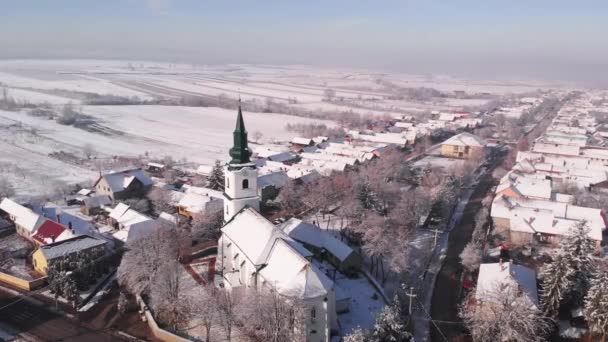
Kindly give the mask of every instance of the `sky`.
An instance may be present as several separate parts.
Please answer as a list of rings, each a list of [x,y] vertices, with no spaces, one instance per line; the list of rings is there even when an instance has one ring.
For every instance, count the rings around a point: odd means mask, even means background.
[[[0,58],[92,58],[146,60],[213,64],[236,63],[267,64],[304,64],[340,67],[354,67],[421,74],[446,74],[487,79],[528,78],[600,82],[608,80],[608,0],[405,0],[398,1],[328,0],[45,0],[0,0]]]

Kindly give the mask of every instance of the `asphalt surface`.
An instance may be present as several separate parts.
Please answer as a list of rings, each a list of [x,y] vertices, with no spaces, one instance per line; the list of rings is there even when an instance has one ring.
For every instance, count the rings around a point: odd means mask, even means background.
[[[44,305],[39,305],[29,300],[19,300],[21,296],[0,289],[0,323],[5,327],[23,336],[24,340],[39,341],[85,341],[90,342],[117,341],[121,339],[107,331],[99,331],[88,328],[77,322],[52,311]]]

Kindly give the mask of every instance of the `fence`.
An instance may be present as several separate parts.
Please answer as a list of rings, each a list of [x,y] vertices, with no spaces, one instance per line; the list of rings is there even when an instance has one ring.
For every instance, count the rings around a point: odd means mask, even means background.
[[[43,277],[32,280],[26,280],[6,273],[0,272],[0,282],[2,282],[16,288],[27,291],[31,291],[38,288],[43,286],[45,284],[47,277]]]

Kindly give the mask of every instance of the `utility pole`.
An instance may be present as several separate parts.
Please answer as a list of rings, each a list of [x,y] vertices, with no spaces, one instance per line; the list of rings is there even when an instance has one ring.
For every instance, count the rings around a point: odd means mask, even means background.
[[[410,287],[410,292],[405,294],[409,297],[409,312],[408,310],[410,317],[412,314],[412,308],[413,298],[417,296],[417,295],[414,294],[414,288],[412,287]]]
[[[433,248],[436,247],[437,242],[438,238],[438,234],[443,232],[442,230],[434,229],[429,230],[434,233],[434,241]]]

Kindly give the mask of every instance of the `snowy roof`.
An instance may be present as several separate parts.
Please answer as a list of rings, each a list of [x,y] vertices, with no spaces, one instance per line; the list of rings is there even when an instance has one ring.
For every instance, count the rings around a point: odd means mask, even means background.
[[[42,244],[46,244],[55,242],[58,237],[67,229],[60,224],[48,219],[46,219],[40,226],[32,237],[36,241]]]
[[[288,175],[284,172],[274,172],[262,176],[258,176],[257,183],[258,188],[263,189],[269,186],[273,186],[277,188],[281,188],[288,183],[289,179]]]
[[[202,187],[198,187],[185,184],[181,187],[185,192],[186,193],[193,193],[206,196],[222,199],[224,198],[222,192],[208,188]]]
[[[89,196],[93,191],[89,189],[84,188],[80,190],[76,193],[79,195],[85,196]]]
[[[441,144],[443,145],[469,146],[476,147],[482,147],[486,145],[485,141],[475,135],[464,132],[466,133],[461,133],[454,136],[448,139]]]
[[[159,215],[159,219],[162,220],[172,223],[176,225],[178,222],[176,221],[178,221],[176,216],[168,213],[167,212],[163,212]]]
[[[163,164],[152,162],[148,162],[147,165],[148,166],[150,167],[161,168],[161,169],[165,167],[165,165]]]
[[[532,177],[525,177],[512,174],[512,176],[505,179],[497,186],[496,193],[501,193],[508,189],[510,189],[521,196],[533,198],[539,198],[550,199],[552,190],[551,185],[551,181],[547,179],[540,179]],[[514,178],[516,179],[509,179]]]
[[[215,201],[223,201],[217,198],[199,194],[194,192],[187,192],[179,201],[178,206],[185,208],[188,211],[192,213],[201,213],[206,209],[210,202]],[[223,204],[219,204],[220,206]]]
[[[291,143],[299,145],[310,145],[314,144],[314,140],[309,138],[295,137],[291,140]]]
[[[139,169],[132,169],[128,170],[103,174],[101,178],[105,179],[112,192],[118,192],[122,191],[126,188],[137,178],[144,186],[152,185],[153,181],[147,176],[143,170]]]
[[[199,166],[195,172],[201,175],[207,175],[211,174],[212,171],[214,166],[210,165],[199,165]]]
[[[318,226],[303,222],[300,219],[292,218],[280,225],[279,228],[289,236],[296,240],[319,248],[323,248],[340,260],[343,261],[354,252],[348,245],[347,245],[325,231],[321,230]]]
[[[129,211],[129,206],[123,203],[120,203],[110,212],[109,217],[113,219],[118,220],[128,209]]]
[[[15,219],[15,224],[20,226],[32,233],[37,229],[44,219],[38,214],[34,212],[30,209],[19,204],[8,198],[4,198],[0,204],[0,209],[7,213]]]
[[[478,300],[491,300],[499,294],[509,287],[513,287],[517,290],[521,289],[536,305],[538,302],[538,298],[536,280],[536,275],[535,271],[529,268],[509,262],[504,262],[500,263],[493,263],[481,264],[480,266],[475,297]]]
[[[269,160],[279,162],[285,162],[293,160],[297,158],[297,155],[294,154],[290,152],[281,152],[283,153],[273,154],[267,157]]]
[[[102,195],[98,195],[100,196],[94,196],[85,198],[84,200],[84,204],[86,207],[93,208],[110,205],[112,201],[108,196]]]
[[[267,262],[267,266],[261,269],[260,274],[269,285],[273,287],[280,293],[287,296],[303,299],[314,298],[322,296],[326,296],[333,287],[333,282],[317,268],[295,250],[292,246],[282,239],[277,239],[271,250]]]
[[[98,239],[86,235],[82,235],[76,237],[58,242],[52,243],[44,246],[38,247],[47,260],[51,260],[60,257],[67,256],[80,251],[89,249],[95,247],[104,245],[106,242],[102,240]]]

